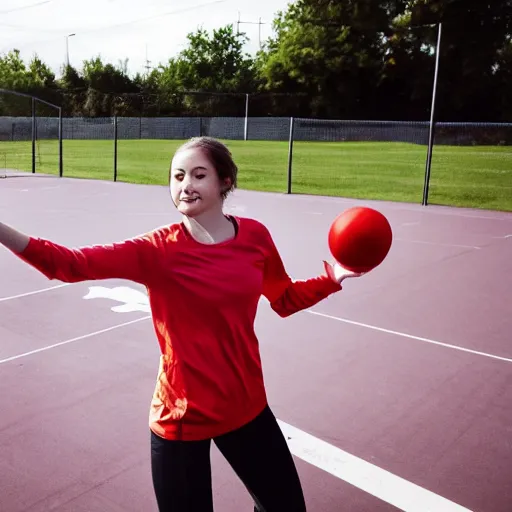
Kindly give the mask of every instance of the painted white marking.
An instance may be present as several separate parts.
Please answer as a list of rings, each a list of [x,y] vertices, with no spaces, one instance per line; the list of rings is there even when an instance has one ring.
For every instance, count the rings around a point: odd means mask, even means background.
[[[102,298],[113,300],[123,304],[111,308],[112,311],[120,313],[134,312],[135,311],[150,312],[150,306],[148,296],[142,292],[127,286],[122,286],[111,288],[100,286],[89,287],[89,292],[82,298],[89,300],[89,299]]]
[[[306,310],[305,313],[311,314],[354,325],[386,333],[432,344],[477,355],[512,363],[512,359],[500,356],[478,351],[426,338],[412,335],[367,324],[346,319],[322,313],[316,311]]]
[[[294,455],[311,464],[404,511],[411,512],[470,512],[470,510],[372,464],[323,441],[282,421],[278,420],[281,429],[286,438],[291,451]]]
[[[62,283],[64,284],[57,285],[55,286],[29,292],[24,293],[12,296],[0,298],[0,302],[2,302],[15,299],[29,296],[37,294],[42,293],[67,286],[69,286],[73,283]]]
[[[505,239],[512,238],[512,234],[507,234],[509,235],[505,235],[503,238]]]
[[[54,348],[68,344],[88,338],[92,337],[96,335],[104,333],[142,321],[151,318],[151,315],[130,321],[100,330],[83,335],[48,346],[42,347],[38,349],[23,353],[0,360],[0,364],[3,364],[12,361],[20,359],[27,356],[46,351],[50,350]]]
[[[394,238],[395,241],[401,241],[405,242],[421,244],[438,246],[455,247],[461,248],[476,249],[482,249],[480,248],[482,247],[457,244],[440,243],[436,242],[430,242],[418,240],[405,239],[399,238]]]
[[[321,212],[307,211],[309,212],[304,212],[311,215],[323,215],[323,213]]]

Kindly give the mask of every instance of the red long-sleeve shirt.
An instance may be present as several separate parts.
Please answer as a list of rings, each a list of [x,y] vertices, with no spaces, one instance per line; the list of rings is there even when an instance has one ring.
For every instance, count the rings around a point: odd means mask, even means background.
[[[342,288],[325,274],[305,281],[292,281],[286,272],[268,229],[257,220],[235,217],[238,228],[236,237],[222,243],[208,245],[197,242],[190,236],[182,223],[173,224],[121,242],[70,249],[43,239],[31,237],[27,248],[19,256],[50,279],[72,282],[97,279],[122,278],[143,284],[147,289],[154,327],[161,352],[157,381],[150,407],[149,426],[156,434],[168,439],[197,440],[216,436],[237,428],[252,420],[267,404],[257,339],[253,327],[259,300],[262,294],[282,318],[309,307]]]

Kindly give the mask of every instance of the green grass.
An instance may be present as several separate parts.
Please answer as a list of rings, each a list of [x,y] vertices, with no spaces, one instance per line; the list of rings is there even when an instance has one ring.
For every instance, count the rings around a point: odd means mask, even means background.
[[[294,142],[293,158],[292,191],[298,193],[420,203],[422,198],[427,147],[404,143],[379,143],[357,142],[330,143],[316,142]],[[512,211],[512,147],[480,146],[468,147],[434,146],[429,197],[429,203]],[[232,151],[239,168],[239,188],[266,191],[287,192],[288,143],[263,141],[225,141]],[[118,144],[118,180],[132,183],[165,184],[170,160],[174,151],[182,141],[146,140],[121,140]],[[63,144],[64,160],[64,175],[70,177],[113,180],[114,143],[108,140],[64,140]],[[31,171],[31,142],[0,142],[0,166]],[[37,141],[37,172],[58,174],[58,141]]]

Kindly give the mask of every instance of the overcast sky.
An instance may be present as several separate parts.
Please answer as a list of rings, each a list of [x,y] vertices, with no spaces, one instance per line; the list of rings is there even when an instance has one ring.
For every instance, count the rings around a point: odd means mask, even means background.
[[[144,70],[147,52],[151,67],[166,62],[186,45],[186,35],[201,26],[208,31],[232,23],[236,25],[240,12],[240,21],[257,22],[261,16],[261,37],[263,42],[272,32],[272,22],[278,10],[285,10],[291,0],[192,0],[186,1],[145,0],[0,0],[0,55],[14,48],[18,48],[24,61],[28,62],[35,53],[59,76],[61,67],[66,60],[66,34],[76,33],[68,39],[70,64],[81,69],[83,60],[99,55],[107,62],[116,63],[127,58],[129,74]],[[247,46],[246,51],[253,54],[258,48],[258,25],[240,24],[240,30],[246,32],[251,41]]]

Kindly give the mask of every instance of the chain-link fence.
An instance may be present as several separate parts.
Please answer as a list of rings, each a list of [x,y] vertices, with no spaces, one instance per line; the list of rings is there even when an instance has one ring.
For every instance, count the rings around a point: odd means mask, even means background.
[[[512,210],[512,123],[440,123],[435,123],[433,152],[429,188],[429,203],[434,204],[453,205]]]
[[[9,111],[12,115],[0,117],[0,168],[4,174],[7,171],[32,171],[32,100],[30,97],[14,95],[6,92],[0,92],[0,114],[7,110],[5,105],[9,105]]]
[[[425,168],[426,149],[428,141],[429,122],[340,121],[298,118],[292,120],[290,143],[291,153],[288,180],[288,192],[307,193],[375,199],[421,201]]]
[[[0,168],[5,173],[9,171],[37,172],[47,174],[62,174],[62,122],[61,107],[26,94],[0,89]],[[6,116],[2,115],[6,109],[12,115]]]
[[[298,118],[291,121],[290,152],[287,192],[415,202],[421,202],[424,194],[430,122],[339,121]],[[430,191],[429,202],[436,204],[512,209],[512,123],[452,123],[436,122],[434,126],[433,151],[429,184]]]
[[[18,116],[0,116],[0,168],[59,174],[61,167],[64,176],[165,184],[172,155],[182,142],[194,136],[207,135],[226,141],[240,166],[240,187],[244,188],[293,193],[331,195],[359,198],[413,202],[421,202],[424,194],[430,123],[409,121],[372,121],[277,117],[215,116],[145,117],[121,116],[60,118],[53,107],[23,96],[15,96]],[[429,203],[512,210],[512,123],[460,123],[434,122],[430,181]]]

